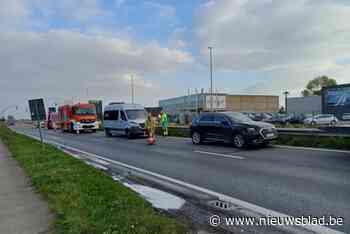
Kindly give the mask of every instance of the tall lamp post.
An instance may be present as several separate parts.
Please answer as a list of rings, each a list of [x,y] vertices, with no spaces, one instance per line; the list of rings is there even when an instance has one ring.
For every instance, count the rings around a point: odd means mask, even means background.
[[[288,95],[291,94],[287,91],[283,92],[283,93],[285,97],[285,112],[288,113],[287,103]]]
[[[210,53],[210,111],[213,111],[213,47],[209,46],[208,48]]]
[[[135,76],[131,75],[131,99],[133,105],[134,103],[134,77]]]

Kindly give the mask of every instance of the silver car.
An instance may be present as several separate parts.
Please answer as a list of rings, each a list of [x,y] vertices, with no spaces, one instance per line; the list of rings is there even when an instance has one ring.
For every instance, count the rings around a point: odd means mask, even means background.
[[[314,125],[318,124],[319,125],[335,125],[339,122],[337,118],[334,115],[330,114],[320,114],[313,117],[307,118],[304,120],[304,124],[309,124]]]

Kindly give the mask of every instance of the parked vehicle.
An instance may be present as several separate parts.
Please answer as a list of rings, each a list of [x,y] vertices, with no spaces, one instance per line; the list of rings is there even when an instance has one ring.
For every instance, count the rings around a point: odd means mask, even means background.
[[[291,116],[286,114],[282,114],[276,113],[277,114],[273,114],[272,117],[264,121],[272,124],[286,124],[290,123],[291,119]]]
[[[48,110],[47,119],[47,128],[50,129],[56,129],[57,127],[55,126],[58,120],[58,113],[56,112],[56,108],[52,107],[51,106]]]
[[[304,123],[304,119],[307,118],[306,115],[302,114],[297,114],[291,113],[293,114],[289,114],[289,123],[294,124],[302,124]]]
[[[322,125],[336,125],[338,122],[338,120],[334,115],[330,114],[320,114],[313,117],[307,118],[304,120],[304,124],[308,124],[315,125],[317,124]]]
[[[219,140],[231,142],[233,143],[235,147],[240,148],[250,144],[267,144],[278,137],[277,131],[273,125],[268,123],[253,121],[242,113],[234,112],[210,112],[206,113],[203,113],[191,123],[191,135],[193,144],[199,144],[206,140]]]
[[[99,127],[96,114],[95,105],[86,103],[78,103],[74,105],[66,105],[58,107],[58,118],[56,124],[62,131],[66,131],[79,133],[83,131],[88,131],[95,132]]]
[[[7,118],[7,121],[6,122],[8,126],[12,126],[15,125],[15,118],[13,116],[9,115]]]
[[[147,116],[145,109],[142,105],[135,104],[115,103],[111,103],[105,107],[104,112],[104,127],[106,136],[110,137],[114,133],[126,135],[129,138],[142,135],[144,136],[146,135],[145,130],[145,123]]]
[[[350,119],[350,113],[344,113],[342,117],[342,120],[347,121],[349,121]]]
[[[243,112],[244,116],[245,115],[254,121],[265,121],[271,118],[272,116],[271,114],[262,112]]]

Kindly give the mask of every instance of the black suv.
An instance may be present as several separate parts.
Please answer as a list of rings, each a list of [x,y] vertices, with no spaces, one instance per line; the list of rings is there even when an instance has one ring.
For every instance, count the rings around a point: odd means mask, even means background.
[[[199,144],[206,139],[211,140],[220,140],[232,142],[236,148],[241,148],[249,144],[260,144],[267,145],[271,140],[276,139],[278,135],[274,125],[267,123],[253,121],[242,113],[234,112],[206,112],[208,113],[203,113],[193,120],[191,127],[192,144]]]

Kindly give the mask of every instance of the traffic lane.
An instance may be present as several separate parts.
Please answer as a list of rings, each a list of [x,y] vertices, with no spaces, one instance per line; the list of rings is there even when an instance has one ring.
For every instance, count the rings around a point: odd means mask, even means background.
[[[179,139],[160,139],[159,147],[148,147],[143,140],[135,140],[129,141],[123,138],[104,138],[101,134],[95,135],[89,134],[81,135],[65,134],[63,139],[67,138],[71,138],[71,140],[78,139],[84,142],[99,143],[112,142],[116,145],[123,144],[116,148],[122,147],[124,149],[137,150],[141,153],[145,153],[162,154],[168,154],[171,152],[172,156],[180,157],[184,159],[193,157],[193,154],[189,154],[187,150],[192,151],[197,155],[196,152],[204,152],[213,153],[217,155],[210,154],[211,157],[221,157],[217,154],[225,154],[224,156],[232,155],[233,157],[238,156],[244,158],[255,159],[245,164],[249,166],[250,163],[258,160],[261,168],[265,171],[275,174],[281,174],[281,168],[285,176],[295,176],[301,178],[308,178],[316,182],[328,180],[328,182],[341,183],[345,186],[349,185],[347,180],[343,177],[343,173],[349,172],[349,156],[339,157],[339,153],[334,154],[333,152],[325,152],[333,156],[321,160],[313,158],[314,154],[318,156],[322,156],[323,152],[310,151],[306,154],[293,151],[289,149],[282,149],[276,148],[242,151],[234,151],[229,147],[222,146],[210,149],[207,145],[198,147],[193,145],[188,142],[184,143]],[[48,132],[48,133],[57,135],[54,140],[62,138],[61,133]],[[272,163],[276,166],[271,167]],[[209,157],[204,154],[203,157]],[[299,173],[295,174],[298,170]],[[126,142],[129,144],[124,144]],[[136,147],[138,145],[141,147]]]
[[[215,149],[219,149],[223,152],[228,152],[232,149],[225,146],[214,146],[210,145],[198,146],[193,146],[185,142],[181,144],[181,140],[159,138],[156,146],[146,146],[144,139],[128,141],[124,138],[105,138],[101,135],[88,134],[76,135],[55,133],[54,137],[62,140],[69,145],[135,166],[159,173],[216,191],[271,209],[296,216],[305,215],[314,215],[319,216],[330,214],[349,218],[349,181],[345,178],[350,178],[348,167],[343,165],[343,170],[335,170],[331,168],[339,168],[339,165],[324,167],[317,166],[319,157],[315,155],[310,158],[309,151],[296,151],[292,154],[293,150],[276,148],[257,150],[239,151],[240,154],[246,155],[246,160],[236,160],[220,157],[209,157],[194,153],[193,150]],[[314,165],[304,164],[305,159],[314,161]],[[293,163],[280,159],[281,157],[292,158]],[[271,157],[281,160],[267,160]],[[345,157],[337,155],[338,160]],[[345,227],[349,230],[348,222]],[[49,132],[48,136],[53,134]],[[266,155],[268,151],[270,155]]]

